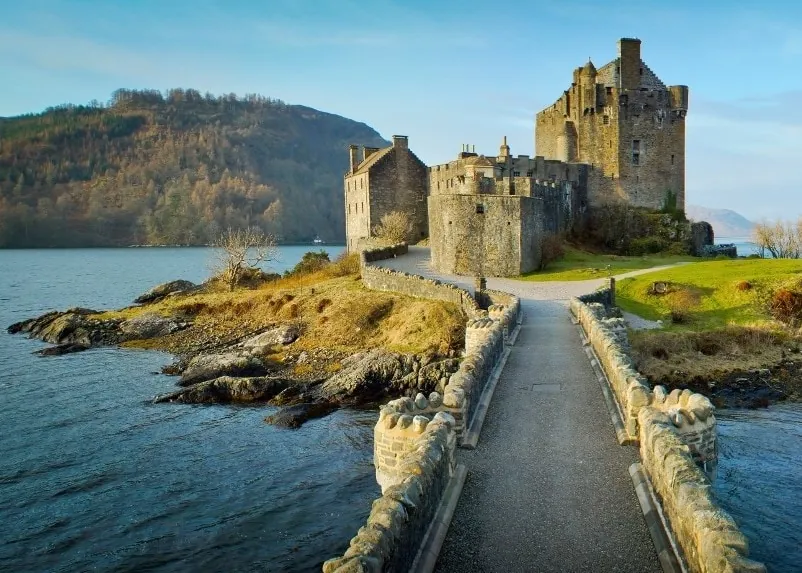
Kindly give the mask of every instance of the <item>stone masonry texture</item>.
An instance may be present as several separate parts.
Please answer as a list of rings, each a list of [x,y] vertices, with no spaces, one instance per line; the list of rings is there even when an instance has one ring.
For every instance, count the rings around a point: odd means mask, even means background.
[[[588,199],[591,206],[611,202],[626,202],[636,206],[659,209],[666,205],[669,194],[673,195],[677,208],[685,209],[685,118],[688,108],[688,86],[666,86],[641,59],[641,41],[636,39],[624,38],[619,41],[618,57],[597,71],[591,61],[574,71],[572,84],[555,103],[536,115],[536,153],[548,159],[589,164],[591,168],[588,186]]]

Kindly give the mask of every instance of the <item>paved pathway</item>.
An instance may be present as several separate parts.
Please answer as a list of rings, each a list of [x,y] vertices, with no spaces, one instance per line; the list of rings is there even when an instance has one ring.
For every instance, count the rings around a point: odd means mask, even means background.
[[[565,299],[596,289],[605,280],[553,283],[535,283],[503,279],[488,279],[488,286],[521,296],[525,319],[489,409],[476,451],[459,451],[460,460],[467,465],[469,474],[435,570],[445,572],[515,572],[521,571],[614,572],[661,571],[627,468],[638,458],[636,448],[619,446],[598,383],[582,347],[577,327],[571,323]],[[382,263],[386,266],[436,277],[427,267],[428,249],[412,249],[410,255]],[[473,280],[462,277],[437,277],[468,287]]]

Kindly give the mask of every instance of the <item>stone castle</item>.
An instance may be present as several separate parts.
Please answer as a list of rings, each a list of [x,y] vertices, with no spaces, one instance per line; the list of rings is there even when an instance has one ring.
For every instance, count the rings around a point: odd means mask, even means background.
[[[484,276],[515,276],[540,267],[542,237],[570,231],[592,213],[593,208],[616,202],[657,210],[668,207],[685,210],[685,118],[688,106],[687,86],[666,86],[640,58],[640,40],[624,38],[618,41],[618,58],[597,70],[591,62],[574,70],[572,86],[552,105],[537,114],[535,122],[535,156],[512,155],[504,137],[497,156],[479,155],[465,145],[454,162],[428,167],[411,152],[405,136],[393,136],[393,146],[384,149],[364,148],[361,159],[358,146],[350,147],[350,167],[344,181],[347,249],[355,252],[365,246],[383,215],[393,211],[405,211],[413,221],[407,241],[416,242],[428,235],[433,267],[443,273]]]

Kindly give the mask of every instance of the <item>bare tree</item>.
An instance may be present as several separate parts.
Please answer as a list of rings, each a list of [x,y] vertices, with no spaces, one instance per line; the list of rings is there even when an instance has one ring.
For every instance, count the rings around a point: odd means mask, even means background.
[[[213,265],[213,269],[217,277],[232,290],[237,286],[249,270],[257,269],[260,263],[276,260],[278,253],[275,238],[271,235],[265,233],[260,229],[252,227],[244,229],[235,229],[229,228],[220,234],[212,245],[217,248]]]
[[[767,250],[775,258],[786,258],[797,259],[802,257],[802,217],[795,224],[779,220],[772,222],[764,221],[756,224],[752,235],[752,239],[759,249],[762,258]]]
[[[374,227],[373,232],[374,236],[383,242],[394,244],[405,242],[412,230],[412,223],[407,213],[400,211],[393,211],[382,216],[379,224]]]

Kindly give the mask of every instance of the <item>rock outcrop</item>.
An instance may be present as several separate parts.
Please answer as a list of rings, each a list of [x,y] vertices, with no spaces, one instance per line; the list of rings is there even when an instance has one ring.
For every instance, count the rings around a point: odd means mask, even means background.
[[[10,334],[27,333],[30,337],[54,344],[81,344],[89,347],[120,344],[124,339],[120,326],[121,320],[115,319],[104,319],[92,318],[99,313],[94,310],[83,308],[74,308],[63,312],[53,311],[36,318],[16,323],[7,328]]]
[[[168,296],[185,293],[199,289],[198,285],[186,280],[175,280],[157,286],[136,298],[134,301],[137,304],[147,304],[159,301]]]
[[[231,351],[225,353],[201,355],[192,358],[181,375],[179,385],[188,386],[224,376],[243,377],[263,376],[268,373],[268,368],[263,360],[248,353]]]
[[[133,340],[155,338],[167,335],[178,331],[188,327],[190,323],[164,317],[154,313],[146,313],[125,321],[120,325],[120,329],[127,340]]]
[[[328,415],[339,407],[337,404],[329,402],[313,402],[299,404],[283,408],[277,413],[265,418],[266,423],[273,425],[294,429],[298,428],[304,423],[310,419],[322,417]]]
[[[162,403],[171,402],[204,404],[237,402],[242,403],[268,401],[288,387],[290,382],[284,379],[265,377],[243,377],[221,376],[221,377],[201,382],[189,387],[155,397],[152,403]]]

